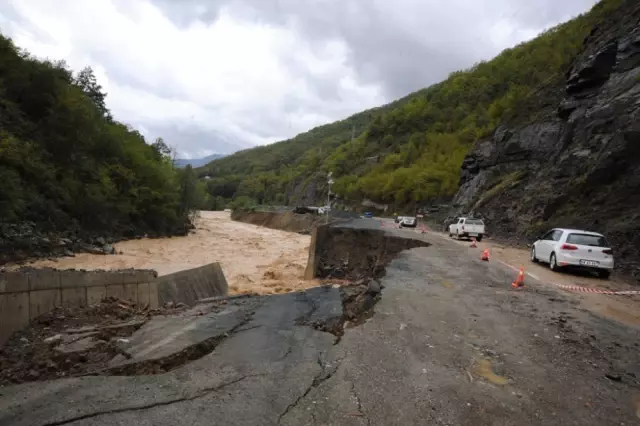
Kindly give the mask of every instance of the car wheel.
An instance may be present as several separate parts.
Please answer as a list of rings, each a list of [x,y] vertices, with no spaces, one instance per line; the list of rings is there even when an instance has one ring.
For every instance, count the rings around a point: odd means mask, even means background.
[[[598,275],[601,279],[605,279],[605,280],[610,278],[611,272],[607,270],[600,270],[602,271],[598,271]]]
[[[531,261],[534,263],[538,263],[538,260],[536,256],[535,250],[535,246],[533,246],[531,250]]]
[[[556,256],[555,253],[552,253],[550,257],[550,260],[549,265],[551,270],[555,272],[558,272],[559,268],[557,264]]]
[[[483,236],[484,235],[480,234],[476,237],[476,241],[478,242],[482,241]]]

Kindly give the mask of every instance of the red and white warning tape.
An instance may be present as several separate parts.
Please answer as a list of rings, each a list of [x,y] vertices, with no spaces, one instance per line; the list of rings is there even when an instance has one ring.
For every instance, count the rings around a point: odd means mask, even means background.
[[[640,290],[617,291],[592,288],[574,285],[566,285],[550,282],[555,286],[562,289],[567,291],[578,292],[582,292],[598,294],[613,295],[640,295]],[[499,262],[515,271],[519,271],[519,270],[506,262],[498,261]],[[537,280],[543,282],[547,281],[542,280],[530,273],[525,273],[528,275]]]
[[[615,295],[640,295],[640,291],[633,290],[625,291],[616,291],[591,288],[580,286],[575,286],[565,285],[554,283],[552,283],[556,286],[560,288],[568,291],[594,293],[598,294]]]

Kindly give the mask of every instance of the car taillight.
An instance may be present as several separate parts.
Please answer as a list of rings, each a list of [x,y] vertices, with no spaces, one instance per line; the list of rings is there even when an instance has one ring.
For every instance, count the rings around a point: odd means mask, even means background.
[[[604,254],[612,255],[613,253],[611,249],[606,249],[604,250],[603,251]]]
[[[578,248],[577,246],[569,244],[563,244],[561,247],[562,250],[577,250]]]

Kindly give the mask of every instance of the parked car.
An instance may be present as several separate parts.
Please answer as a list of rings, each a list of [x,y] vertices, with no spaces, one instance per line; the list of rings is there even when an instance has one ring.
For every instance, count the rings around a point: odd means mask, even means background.
[[[401,227],[411,227],[415,228],[417,224],[417,220],[416,217],[404,216],[399,222]]]
[[[601,278],[608,279],[614,267],[614,261],[613,252],[608,242],[602,234],[581,230],[555,228],[543,235],[532,245],[531,254],[531,261],[536,262],[541,261],[549,264],[551,270],[558,271],[563,268],[568,267],[585,270],[597,273]]]
[[[316,211],[309,207],[303,206],[298,206],[294,208],[293,212],[297,214],[314,214],[317,212]]]
[[[449,236],[451,237],[456,236],[456,238],[470,238],[475,237],[477,241],[481,241],[485,233],[485,223],[480,219],[463,217],[459,217],[457,221],[449,226]]]
[[[403,218],[403,216],[396,216],[394,220],[396,224],[397,223],[401,223],[400,222]]]
[[[365,212],[363,216],[365,217],[363,218],[371,218],[373,217],[373,213],[371,212]]]

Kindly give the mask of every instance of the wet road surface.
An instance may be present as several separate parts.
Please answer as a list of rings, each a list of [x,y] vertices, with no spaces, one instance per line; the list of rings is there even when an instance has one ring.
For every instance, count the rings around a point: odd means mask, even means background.
[[[478,252],[434,234],[418,235],[433,245],[402,252],[387,268],[382,296],[373,316],[362,325],[346,329],[342,338],[299,324],[300,317],[326,319],[338,315],[341,307],[336,288],[328,288],[257,298],[241,306],[248,313],[210,354],[163,375],[128,377],[89,377],[0,388],[0,425],[267,425],[398,425],[421,424],[446,425],[628,425],[640,423],[640,329],[596,315],[584,308],[578,297],[528,278],[524,290],[512,291],[513,271],[499,262],[480,262]],[[355,221],[349,226],[379,228],[379,221]],[[400,236],[405,231],[387,230]]]

